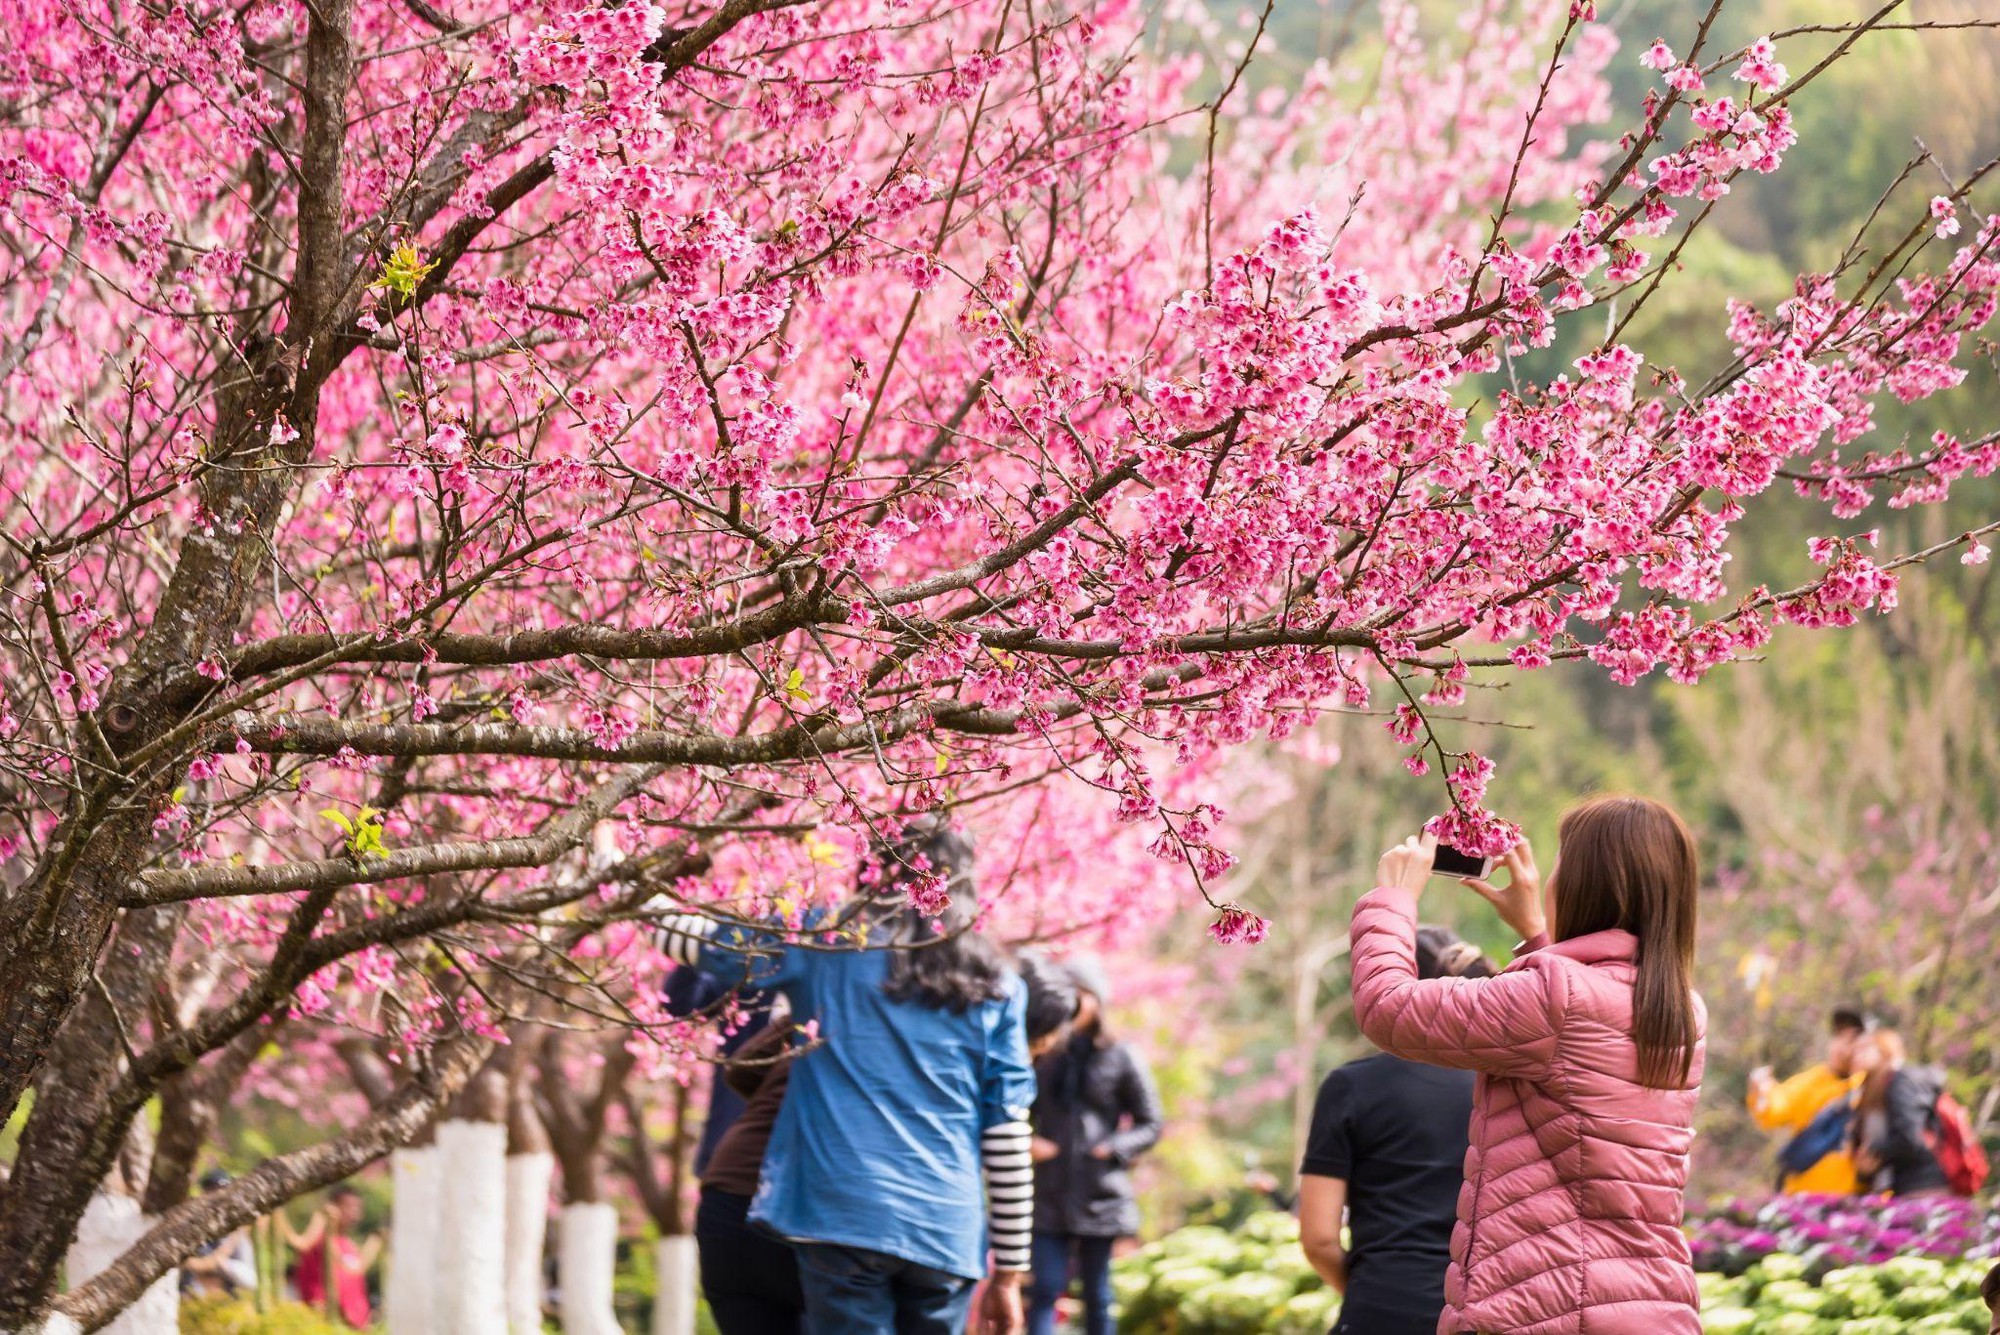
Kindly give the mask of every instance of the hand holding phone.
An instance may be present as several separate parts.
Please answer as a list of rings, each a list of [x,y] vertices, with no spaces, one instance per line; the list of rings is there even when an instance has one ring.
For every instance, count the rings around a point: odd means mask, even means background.
[[[1501,860],[1509,874],[1509,883],[1503,887],[1494,886],[1483,877],[1465,879],[1465,883],[1494,906],[1503,920],[1526,941],[1548,931],[1542,895],[1542,882],[1528,839],[1523,835]]]
[[[1434,856],[1438,848],[1436,837],[1428,833],[1409,837],[1383,854],[1378,864],[1377,886],[1405,889],[1414,895],[1420,894],[1431,869]]]

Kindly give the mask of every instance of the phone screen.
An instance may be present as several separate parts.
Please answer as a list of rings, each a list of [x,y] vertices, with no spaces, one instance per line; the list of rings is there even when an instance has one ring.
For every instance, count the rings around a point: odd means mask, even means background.
[[[1436,851],[1433,869],[1434,874],[1459,878],[1484,878],[1491,870],[1491,859],[1470,854],[1446,845],[1439,845]]]

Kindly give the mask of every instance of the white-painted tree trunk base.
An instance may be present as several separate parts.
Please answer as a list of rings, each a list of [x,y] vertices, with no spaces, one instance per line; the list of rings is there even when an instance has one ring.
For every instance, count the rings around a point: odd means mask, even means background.
[[[695,1238],[690,1235],[662,1237],[655,1242],[656,1289],[650,1335],[693,1335],[697,1328],[698,1284],[698,1250]]]
[[[433,1146],[395,1150],[391,1157],[392,1198],[387,1271],[384,1295],[384,1319],[389,1335],[428,1335],[433,1328],[436,1254],[440,1220],[438,1153]]]
[[[111,1266],[158,1221],[141,1213],[138,1202],[131,1197],[101,1192],[93,1196],[77,1226],[77,1236],[66,1257],[68,1287],[74,1289]],[[179,1272],[171,1269],[152,1284],[138,1300],[102,1329],[108,1335],[178,1335]]]
[[[622,1335],[612,1305],[619,1214],[613,1205],[602,1203],[577,1203],[564,1206],[559,1222],[558,1278],[561,1324],[564,1335]]]
[[[438,1335],[506,1335],[506,1126],[497,1123],[451,1120],[438,1125],[437,1140],[440,1212],[434,1267],[437,1280],[431,1329]]]
[[[506,1161],[506,1311],[510,1335],[542,1335],[543,1261],[550,1191],[555,1165],[554,1157],[547,1153],[509,1155]]]
[[[32,1326],[8,1331],[0,1331],[0,1335],[82,1335],[82,1327],[74,1320],[64,1315],[54,1314]]]

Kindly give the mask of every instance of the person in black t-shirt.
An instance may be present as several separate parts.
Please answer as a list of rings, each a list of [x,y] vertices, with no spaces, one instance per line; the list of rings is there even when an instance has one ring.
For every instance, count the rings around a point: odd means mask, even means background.
[[[1384,1053],[1348,1063],[1328,1075],[1319,1090],[1301,1170],[1299,1212],[1302,1245],[1315,1270],[1344,1297],[1333,1335],[1434,1335],[1444,1303],[1443,1287],[1468,1141],[1474,1078],[1471,1072],[1431,1067]],[[1497,972],[1478,950],[1443,927],[1424,926],[1416,934],[1419,977],[1485,977]],[[1352,1247],[1342,1247],[1343,1211],[1351,1231]]]

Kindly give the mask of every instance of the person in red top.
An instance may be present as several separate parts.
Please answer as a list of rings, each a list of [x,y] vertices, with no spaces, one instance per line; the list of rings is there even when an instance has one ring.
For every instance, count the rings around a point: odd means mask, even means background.
[[[363,1202],[354,1187],[337,1184],[328,1194],[327,1201],[302,1234],[292,1230],[282,1214],[277,1216],[288,1243],[300,1254],[292,1276],[300,1301],[315,1309],[337,1315],[351,1328],[366,1329],[372,1316],[365,1278],[382,1245],[378,1235],[357,1244],[352,1235],[363,1220]],[[327,1277],[330,1270],[333,1276],[331,1302]]]

